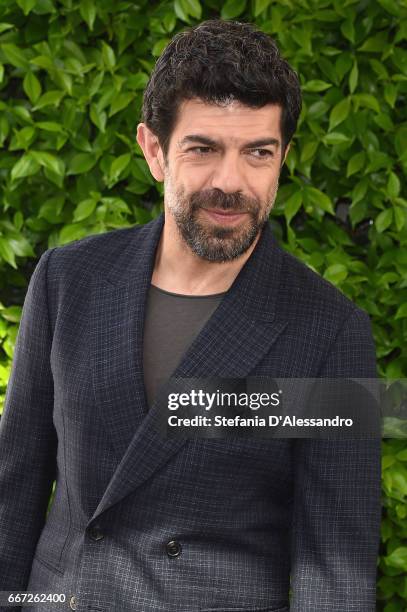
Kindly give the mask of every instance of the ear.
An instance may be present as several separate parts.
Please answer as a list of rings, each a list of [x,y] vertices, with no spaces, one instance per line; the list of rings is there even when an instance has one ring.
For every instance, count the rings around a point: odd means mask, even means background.
[[[157,138],[155,134],[143,123],[137,125],[137,141],[142,150],[152,175],[156,180],[160,182],[164,181],[164,162],[163,153]]]
[[[284,154],[284,159],[282,161],[281,165],[282,167],[286,160],[286,158],[290,149],[291,143],[289,143],[286,147]]]

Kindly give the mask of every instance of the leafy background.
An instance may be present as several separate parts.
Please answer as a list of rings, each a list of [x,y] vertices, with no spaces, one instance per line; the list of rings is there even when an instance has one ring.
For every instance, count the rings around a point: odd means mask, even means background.
[[[331,282],[369,313],[373,325],[380,377],[391,379],[407,377],[406,337],[407,333],[407,202],[401,192],[407,166],[407,122],[405,113],[407,84],[407,4],[394,0],[226,0],[125,1],[111,0],[1,0],[0,11],[0,405],[3,401],[27,284],[42,251],[93,234],[148,222],[162,211],[162,185],[154,183],[135,137],[140,115],[143,89],[157,57],[177,30],[205,19],[216,17],[254,22],[276,39],[281,51],[300,74],[305,104],[286,165],[282,172],[279,194],[270,221],[283,246]],[[407,445],[396,430],[393,437],[383,439],[383,509],[382,538],[378,571],[377,609],[386,612],[407,612]]]

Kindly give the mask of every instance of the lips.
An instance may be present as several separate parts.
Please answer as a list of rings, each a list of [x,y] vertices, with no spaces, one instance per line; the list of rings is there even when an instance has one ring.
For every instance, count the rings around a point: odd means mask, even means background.
[[[245,212],[226,211],[217,209],[209,209],[203,208],[204,213],[216,223],[226,226],[230,226],[230,227],[238,225],[241,223],[243,217],[244,217],[248,214]]]
[[[212,209],[204,209],[207,210],[209,212],[214,213],[218,215],[227,216],[234,216],[238,215],[245,214],[246,211],[228,211],[216,209],[210,208]]]

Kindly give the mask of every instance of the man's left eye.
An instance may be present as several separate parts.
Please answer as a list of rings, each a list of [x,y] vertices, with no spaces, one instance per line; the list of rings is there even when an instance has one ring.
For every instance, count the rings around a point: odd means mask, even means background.
[[[259,152],[257,153],[262,153],[262,155],[255,155],[255,157],[264,158],[269,156],[272,157],[273,155],[273,154],[270,150],[262,149],[255,149],[251,151],[252,153]]]

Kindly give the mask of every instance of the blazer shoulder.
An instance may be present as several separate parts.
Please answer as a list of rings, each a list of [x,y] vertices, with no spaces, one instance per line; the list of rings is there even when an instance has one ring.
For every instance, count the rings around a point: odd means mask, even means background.
[[[48,282],[59,279],[73,277],[78,282],[104,274],[115,259],[126,247],[130,241],[136,240],[143,226],[139,225],[113,230],[99,234],[93,234],[62,246],[51,247],[48,251],[52,251],[48,268]]]

